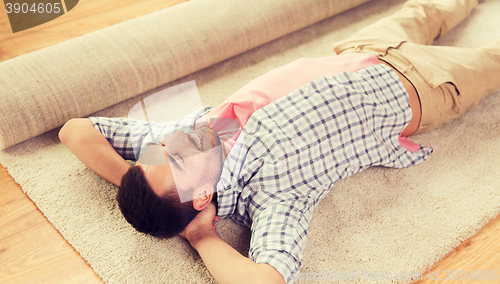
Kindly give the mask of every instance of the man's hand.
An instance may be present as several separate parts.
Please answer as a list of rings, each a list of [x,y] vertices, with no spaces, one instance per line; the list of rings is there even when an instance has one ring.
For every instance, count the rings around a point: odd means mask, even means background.
[[[284,280],[280,273],[271,266],[264,263],[257,264],[250,259],[242,255],[222,240],[215,230],[216,228],[213,222],[219,221],[219,217],[214,215],[216,214],[215,204],[211,203],[200,212],[179,235],[188,240],[194,249],[196,249],[203,260],[206,266],[218,283],[236,283],[240,284],[249,283],[284,283]]]
[[[215,232],[216,226],[213,222],[217,222],[220,218],[217,216],[215,216],[216,210],[214,203],[211,202],[197,215],[179,235],[183,238],[188,240],[192,246],[196,249],[195,245],[197,241],[207,235],[218,234]]]
[[[95,129],[92,123],[89,119],[79,118],[69,120],[62,128],[59,133],[59,137],[62,143],[81,161],[90,169],[108,181],[118,186],[120,185],[121,179],[130,166],[114,149],[103,135]]]

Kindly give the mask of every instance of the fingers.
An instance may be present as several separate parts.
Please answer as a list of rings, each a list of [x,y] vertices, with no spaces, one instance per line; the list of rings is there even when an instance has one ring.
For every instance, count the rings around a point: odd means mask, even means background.
[[[213,222],[215,222],[219,221],[219,216],[215,216],[213,220]],[[212,223],[214,230],[216,229],[216,225],[214,223],[213,225]]]

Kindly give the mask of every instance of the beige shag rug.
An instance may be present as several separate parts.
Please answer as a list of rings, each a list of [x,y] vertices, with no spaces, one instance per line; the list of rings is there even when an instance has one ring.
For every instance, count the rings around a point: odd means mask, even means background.
[[[500,211],[500,92],[483,101],[476,109],[442,128],[430,133],[411,137],[414,142],[433,147],[435,151],[426,162],[407,169],[373,168],[341,181],[316,210],[310,229],[302,273],[326,273],[333,277],[352,271],[390,274],[395,281],[399,273],[421,273],[465,239],[472,235]],[[124,221],[114,200],[116,188],[95,175],[74,157],[59,141],[55,130],[7,149],[0,153],[0,160],[48,219],[88,262],[99,276],[107,283],[210,283],[214,282],[198,255],[187,242],[179,238],[161,240],[137,233]],[[364,26],[399,9],[405,1],[397,0],[380,0],[371,2],[191,75],[173,82],[166,87],[193,80],[197,83],[204,105],[215,105],[252,79],[272,69],[301,57],[317,57],[333,55],[332,43],[345,38]],[[482,46],[500,37],[500,1],[487,1],[478,6],[468,18],[436,44],[470,47]],[[223,219],[217,226],[220,236],[243,254],[248,252],[249,230]],[[99,112],[100,116],[126,116],[131,106],[138,102],[136,98]],[[361,276],[358,283],[375,283]],[[300,283],[324,282],[319,279]],[[342,283],[358,282],[353,279]],[[408,282],[404,279],[395,283]]]

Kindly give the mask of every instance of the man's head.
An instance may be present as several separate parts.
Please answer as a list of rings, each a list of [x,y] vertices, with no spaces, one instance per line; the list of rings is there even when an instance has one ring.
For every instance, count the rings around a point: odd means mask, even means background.
[[[225,157],[225,152],[215,132],[207,127],[202,127],[188,134],[180,131],[164,139],[161,145],[156,145],[157,149],[155,155],[163,155],[167,161],[163,164],[150,164],[146,161],[139,161],[135,166],[131,167],[123,177],[118,192],[117,199],[121,210],[124,216],[138,231],[161,237],[171,237],[181,232],[197,214],[207,206],[212,200],[214,189],[219,179],[222,168],[222,163]]]

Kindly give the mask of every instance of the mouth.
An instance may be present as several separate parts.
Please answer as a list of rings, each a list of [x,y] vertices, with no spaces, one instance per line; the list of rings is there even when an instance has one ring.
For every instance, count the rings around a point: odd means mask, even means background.
[[[202,138],[201,134],[195,131],[192,132],[187,135],[187,136],[192,143],[197,147],[199,151],[203,151],[203,147]]]

